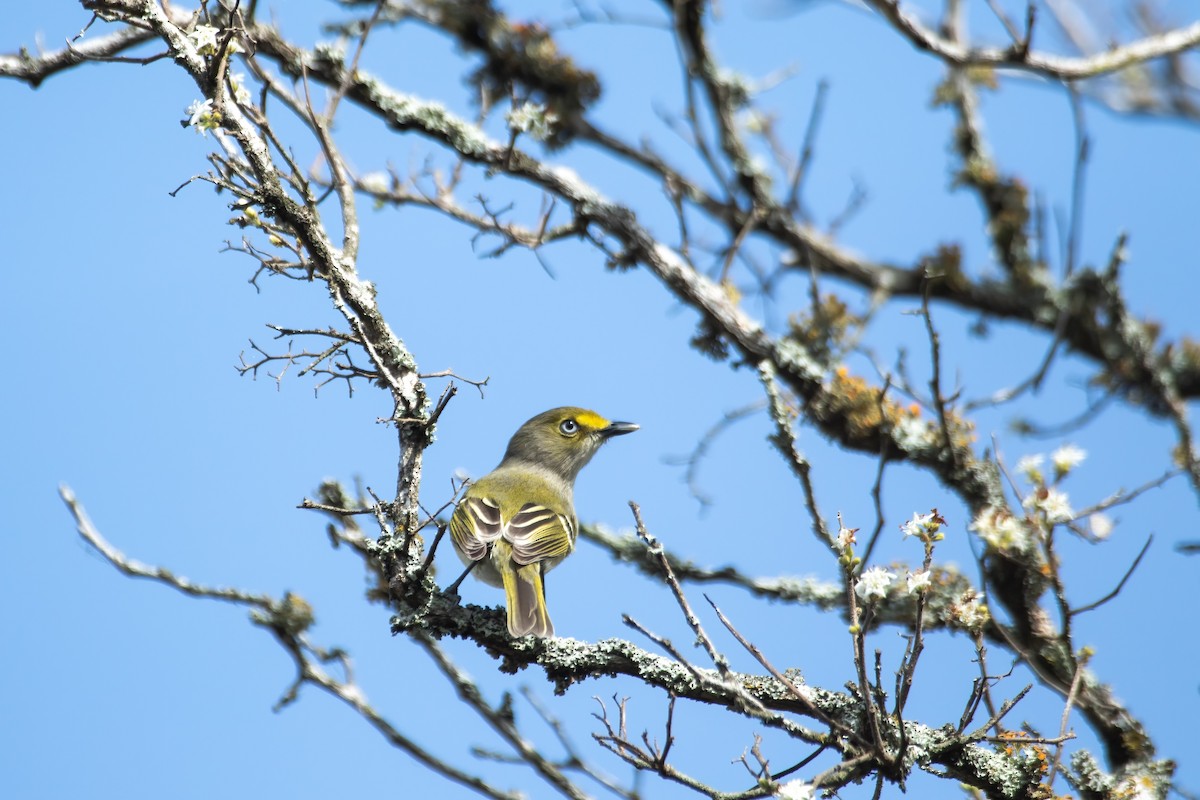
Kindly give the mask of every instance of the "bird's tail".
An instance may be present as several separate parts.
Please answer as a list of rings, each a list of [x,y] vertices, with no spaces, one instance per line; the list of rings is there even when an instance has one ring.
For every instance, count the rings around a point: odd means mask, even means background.
[[[517,567],[506,554],[499,554],[497,565],[501,574],[506,597],[508,631],[512,636],[519,637],[531,634],[542,638],[554,636],[554,629],[546,606],[542,571],[539,562]],[[496,542],[497,549],[505,543]]]

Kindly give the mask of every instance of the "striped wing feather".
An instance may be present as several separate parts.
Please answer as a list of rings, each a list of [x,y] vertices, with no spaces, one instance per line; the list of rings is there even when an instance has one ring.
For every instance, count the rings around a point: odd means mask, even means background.
[[[457,506],[452,516],[450,524],[451,537],[460,552],[473,561],[478,561],[487,554],[488,546],[500,538],[503,532],[500,506],[489,498],[473,497],[464,500]]]
[[[504,537],[512,546],[512,560],[519,565],[525,565],[544,560],[557,561],[569,554],[573,549],[575,538],[574,524],[572,520],[543,506],[531,503],[522,506],[509,522]]]

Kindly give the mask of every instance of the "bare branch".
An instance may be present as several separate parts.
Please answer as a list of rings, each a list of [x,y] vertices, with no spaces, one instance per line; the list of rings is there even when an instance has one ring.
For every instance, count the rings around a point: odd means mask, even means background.
[[[1200,43],[1200,22],[1155,36],[1151,36],[1090,56],[1074,58],[1022,51],[1020,46],[1008,48],[969,47],[943,36],[921,24],[913,15],[901,9],[900,0],[864,0],[867,4],[888,21],[917,48],[932,53],[953,67],[992,67],[1025,71],[1064,81],[1095,78],[1155,59],[1189,50]]]
[[[132,25],[114,33],[81,41],[68,41],[64,49],[33,55],[23,48],[17,55],[0,54],[0,77],[11,77],[28,83],[32,88],[36,88],[49,77],[89,61],[110,61],[116,59],[120,54],[157,38],[153,32],[144,28]],[[138,59],[142,64],[147,59]]]

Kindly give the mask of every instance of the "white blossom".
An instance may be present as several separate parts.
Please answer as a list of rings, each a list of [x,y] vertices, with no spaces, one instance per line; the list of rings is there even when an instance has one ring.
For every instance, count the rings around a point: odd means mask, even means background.
[[[188,34],[188,38],[195,47],[200,55],[209,56],[217,55],[221,47],[218,37],[221,31],[213,26],[201,24],[197,26],[192,32]],[[231,54],[243,51],[236,36],[230,38],[225,47],[225,52]]]
[[[1051,489],[1041,504],[1050,522],[1068,522],[1074,517],[1074,512],[1069,503],[1066,493]]]
[[[780,786],[776,792],[777,796],[786,800],[812,800],[815,796],[815,788],[809,783],[799,780],[794,780]]]
[[[839,529],[837,538],[838,546],[841,551],[847,551],[856,541],[855,535],[858,529],[850,529],[843,526]]]
[[[952,618],[960,627],[973,631],[979,631],[990,618],[990,614],[987,607],[973,591],[968,591],[961,596],[958,601],[953,604],[950,609]]]
[[[188,36],[189,39],[196,48],[198,53],[202,55],[215,55],[217,52],[217,39],[218,29],[212,26],[203,24],[197,26]]]
[[[557,120],[556,115],[552,112],[548,112],[545,106],[541,104],[527,102],[507,112],[505,117],[509,126],[513,131],[527,133],[533,138],[539,141],[543,141],[549,137],[552,132],[552,127]]]
[[[914,511],[912,519],[902,524],[901,529],[906,537],[910,536],[919,535],[923,528],[925,517],[931,515],[921,515]]]
[[[1012,552],[1027,552],[1033,543],[1027,528],[1023,522],[1004,509],[989,507],[977,516],[970,526],[988,546],[996,550]]]
[[[194,127],[201,135],[206,136],[208,131],[219,127],[220,123],[219,116],[214,112],[212,99],[195,100],[185,111],[188,115],[188,126]]]
[[[928,445],[930,439],[928,423],[917,416],[909,416],[905,415],[897,422],[892,431],[893,438],[900,447],[907,451]]]
[[[1114,526],[1113,520],[1105,514],[1101,513],[1095,513],[1088,518],[1089,529],[1092,536],[1099,540],[1107,539],[1110,535]]]
[[[907,573],[907,590],[909,594],[916,594],[930,587],[932,577],[929,570],[920,570],[915,573],[911,572]]]
[[[1051,459],[1057,476],[1061,477],[1067,474],[1086,458],[1086,451],[1072,444],[1068,444],[1060,447],[1051,454]]]
[[[1044,456],[1040,454],[1033,454],[1024,456],[1018,460],[1015,466],[1016,471],[1022,474],[1032,483],[1039,484],[1044,481],[1041,469],[1044,460]]]
[[[250,103],[250,94],[246,84],[245,73],[241,72],[231,74],[229,78],[233,91],[234,101],[240,105],[244,105]]]
[[[1054,488],[1049,488],[1035,492],[1025,499],[1026,507],[1043,513],[1047,522],[1053,524],[1070,521],[1074,516],[1074,512],[1069,503],[1067,494]]]
[[[390,192],[391,186],[391,178],[387,173],[375,171],[365,174],[360,178],[359,183],[362,189],[365,191],[377,194],[381,194]]]
[[[901,525],[902,530],[906,536],[919,536],[924,533],[929,534],[936,533],[940,526],[936,510],[926,514],[921,514],[914,512],[912,519]]]
[[[855,590],[856,594],[864,601],[876,598],[882,599],[886,596],[888,589],[897,577],[894,573],[881,567],[873,567],[864,571],[859,577]]]

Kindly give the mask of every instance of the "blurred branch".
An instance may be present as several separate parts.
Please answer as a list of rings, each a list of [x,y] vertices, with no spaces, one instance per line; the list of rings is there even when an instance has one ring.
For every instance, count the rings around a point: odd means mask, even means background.
[[[129,50],[158,38],[152,30],[132,25],[118,29],[115,33],[80,41],[83,32],[68,42],[64,48],[35,55],[23,48],[16,54],[0,54],[0,77],[9,77],[28,83],[31,88],[38,88],[44,80],[54,75],[85,63],[109,61]]]
[[[734,565],[713,569],[702,567],[664,550],[661,557],[651,553],[640,539],[632,535],[618,536],[599,526],[584,524],[580,526],[580,536],[608,551],[613,559],[631,564],[645,575],[661,579],[667,577],[662,565],[664,559],[679,580],[698,584],[723,583],[740,587],[756,596],[778,600],[796,602],[825,610],[840,608],[842,603],[840,586],[810,578],[759,578],[743,575]]]
[[[951,66],[959,68],[976,67],[992,67],[1025,71],[1061,81],[1070,81],[1098,77],[1155,59],[1189,50],[1200,44],[1200,22],[1111,48],[1104,52],[1082,57],[1067,57],[1027,50],[1018,43],[1008,48],[974,47],[944,36],[920,23],[915,17],[902,9],[900,0],[865,0],[866,4],[877,12],[918,49],[932,53]]]
[[[726,412],[704,433],[691,453],[685,456],[676,456],[666,459],[667,463],[686,466],[685,481],[693,498],[697,500],[703,510],[712,504],[712,499],[700,488],[698,477],[699,467],[718,438],[736,423],[763,410],[765,404],[760,400]]]

